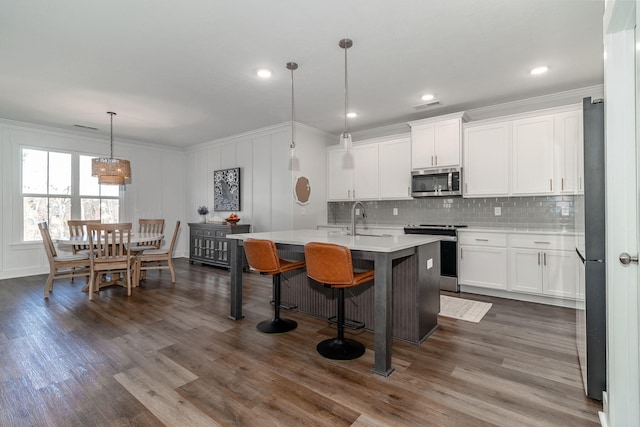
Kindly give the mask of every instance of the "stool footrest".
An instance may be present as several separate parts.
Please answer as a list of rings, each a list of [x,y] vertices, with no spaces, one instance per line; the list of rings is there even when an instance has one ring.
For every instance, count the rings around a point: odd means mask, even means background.
[[[350,329],[355,330],[361,329],[365,327],[365,323],[360,321],[358,321],[351,319],[345,319],[344,324],[343,326]],[[329,318],[328,317],[327,321],[332,324],[337,324],[337,316],[333,316]]]
[[[291,304],[284,302],[286,303],[281,302],[279,306],[279,308],[287,310],[297,309],[299,305],[295,304]],[[271,305],[275,305],[275,301],[271,300],[270,303]]]

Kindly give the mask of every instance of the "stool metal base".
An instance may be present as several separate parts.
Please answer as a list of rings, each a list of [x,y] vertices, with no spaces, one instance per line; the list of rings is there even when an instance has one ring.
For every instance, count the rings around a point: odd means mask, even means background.
[[[261,322],[256,326],[258,330],[264,333],[273,334],[284,333],[288,332],[297,328],[297,324],[294,320],[278,318],[271,320],[266,320]]]
[[[317,350],[319,354],[326,358],[334,360],[352,360],[361,356],[365,353],[365,349],[364,345],[354,340],[349,339],[345,339],[331,338],[318,343]]]

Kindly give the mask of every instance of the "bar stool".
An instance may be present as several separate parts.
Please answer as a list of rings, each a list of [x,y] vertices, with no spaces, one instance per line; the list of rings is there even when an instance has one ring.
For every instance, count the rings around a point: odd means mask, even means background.
[[[312,279],[338,290],[337,315],[337,328],[338,334],[337,338],[328,339],[321,342],[317,345],[317,350],[323,357],[335,360],[351,360],[359,357],[365,353],[364,345],[354,340],[344,338],[345,314],[345,299],[344,292],[345,288],[359,285],[374,280],[374,269],[357,273],[353,271],[351,252],[348,247],[327,243],[311,242],[306,244],[304,249],[307,268],[307,275]]]
[[[280,318],[281,298],[280,286],[281,282],[281,274],[296,269],[301,269],[305,267],[305,261],[291,261],[280,259],[275,243],[269,240],[253,239],[244,240],[244,250],[249,265],[262,274],[267,274],[272,275],[274,310],[274,318],[271,320],[266,320],[261,322],[257,325],[257,329],[265,333],[283,333],[288,332],[296,328],[298,324],[293,320]]]

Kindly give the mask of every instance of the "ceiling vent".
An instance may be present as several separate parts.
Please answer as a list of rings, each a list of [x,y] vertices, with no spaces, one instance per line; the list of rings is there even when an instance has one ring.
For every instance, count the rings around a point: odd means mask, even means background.
[[[91,130],[96,131],[99,129],[94,127],[79,124],[75,124],[72,126],[77,127],[83,129]]]
[[[428,102],[422,104],[416,105],[413,108],[416,110],[421,110],[425,109],[429,107],[435,106],[440,104],[440,101],[436,99],[435,99]]]

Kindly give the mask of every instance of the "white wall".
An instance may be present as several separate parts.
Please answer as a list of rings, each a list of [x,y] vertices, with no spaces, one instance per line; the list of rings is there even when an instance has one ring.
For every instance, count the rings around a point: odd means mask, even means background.
[[[291,134],[290,124],[285,123],[244,134],[200,144],[186,151],[186,217],[189,222],[199,222],[199,216],[196,211],[199,205],[209,206],[209,221],[215,217],[224,218],[231,212],[213,212],[213,174],[214,170],[241,167],[241,208],[237,213],[243,224],[251,224],[253,232],[284,230],[315,227],[318,223],[326,223],[326,146],[332,139],[327,134],[296,123],[297,155],[299,168],[292,170],[289,149]],[[304,206],[296,205],[293,193],[294,180],[301,175],[309,177],[312,187],[311,202]]]
[[[2,191],[0,215],[0,279],[47,273],[49,268],[41,242],[22,242],[22,202],[20,194],[20,150],[22,146],[80,152],[91,155],[106,155],[109,150],[109,139],[96,137],[83,132],[75,132],[10,121],[0,121],[0,180]],[[114,156],[130,159],[132,170],[131,184],[126,185],[121,210],[121,221],[137,223],[138,218],[164,217],[167,221],[166,236],[171,236],[175,227],[175,221],[184,219],[185,195],[185,166],[184,155],[181,151],[130,141],[123,142],[116,139],[114,143]],[[186,226],[182,230],[177,245],[176,256],[184,256],[188,252]]]

